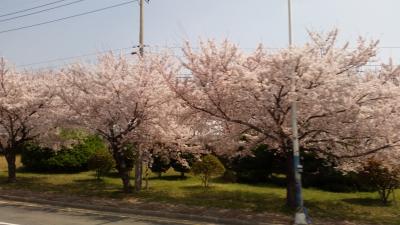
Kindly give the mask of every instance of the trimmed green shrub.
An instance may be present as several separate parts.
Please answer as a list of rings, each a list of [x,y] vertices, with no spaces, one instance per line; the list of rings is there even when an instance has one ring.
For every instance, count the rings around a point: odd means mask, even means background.
[[[55,156],[54,156],[47,160],[48,166],[50,168],[55,172],[78,172],[87,170],[87,162],[89,158],[94,152],[90,151],[87,151],[87,149],[71,148],[72,149],[64,148],[56,152]]]
[[[262,183],[270,181],[271,176],[273,172],[280,172],[279,169],[276,169],[277,165],[281,165],[281,160],[275,152],[274,150],[269,150],[266,145],[261,145],[251,151],[253,155],[245,156],[240,156],[233,158],[230,162],[229,168],[235,173],[238,182],[249,183]]]
[[[223,182],[230,183],[236,183],[237,181],[237,176],[235,172],[231,170],[226,170],[222,176],[221,179]]]
[[[33,143],[29,143],[24,146],[21,151],[21,161],[24,166],[25,169],[31,171],[51,171],[51,169],[49,165],[48,160],[55,156],[55,154],[56,154],[54,150],[49,148],[43,148],[38,145]]]
[[[206,155],[199,161],[195,163],[194,164],[192,168],[192,172],[196,175],[200,177],[202,181],[202,183],[205,188],[209,187],[210,178],[215,177],[222,175],[225,171],[225,168],[218,158],[212,155]]]
[[[302,183],[304,187],[313,187],[328,191],[341,192],[364,191],[369,191],[373,190],[371,186],[362,181],[360,175],[353,172],[344,174],[339,170],[336,167],[335,161],[328,159],[319,157],[316,153],[316,151],[305,151],[301,148],[301,162],[303,166]],[[252,151],[253,155],[247,156],[236,157],[230,160],[224,160],[226,167],[235,172],[238,182],[249,183],[272,183],[281,186],[285,186],[286,180],[279,177],[279,174],[285,174],[286,170],[286,162],[285,155],[267,147],[266,145],[260,145]]]
[[[198,160],[194,154],[190,153],[182,153],[179,157],[181,158],[172,160],[171,165],[174,170],[181,173],[181,178],[183,178],[185,177],[185,173],[189,173],[191,170],[192,165]]]
[[[106,146],[100,138],[96,136],[88,136],[82,140],[81,143],[73,145],[71,148],[67,148],[63,147],[60,151],[55,151],[49,148],[43,148],[37,145],[33,144],[26,145],[23,149],[21,153],[21,160],[26,170],[34,171],[47,172],[77,172],[84,171],[88,170],[88,161],[91,156],[97,151],[102,150],[106,150]]]
[[[161,177],[162,173],[165,173],[171,166],[171,162],[170,158],[166,155],[162,154],[163,155],[155,155],[151,158],[153,158],[153,161],[151,167],[151,171],[158,174],[159,177]]]
[[[89,170],[93,170],[96,172],[96,176],[97,180],[101,180],[102,177],[108,173],[115,166],[115,162],[112,155],[108,151],[104,150],[100,150],[95,153],[89,158],[88,162],[88,166]]]
[[[302,151],[301,154],[302,158],[303,170],[302,179],[304,187],[313,187],[328,191],[339,192],[369,191],[372,191],[371,186],[365,184],[361,179],[360,174],[354,172],[344,173],[335,167],[337,166],[334,160],[330,160],[325,158],[320,158],[314,151],[306,152]]]

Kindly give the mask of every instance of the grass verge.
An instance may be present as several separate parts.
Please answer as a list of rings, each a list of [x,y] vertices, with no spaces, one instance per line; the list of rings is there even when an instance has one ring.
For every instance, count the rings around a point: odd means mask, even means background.
[[[232,209],[239,209],[247,211],[260,212],[291,213],[284,205],[285,199],[285,188],[268,185],[255,185],[222,183],[214,182],[211,188],[205,189],[200,186],[201,182],[198,178],[189,175],[186,179],[180,179],[178,173],[170,171],[159,180],[156,175],[152,175],[149,180],[150,188],[138,194],[130,194],[145,201],[172,203],[209,207]],[[357,221],[378,224],[396,225],[400,224],[400,206],[395,204],[388,206],[384,206],[380,204],[377,193],[360,192],[352,193],[336,193],[311,189],[304,189],[304,196],[305,204],[312,217]],[[85,172],[73,174],[45,174],[22,172],[17,173],[18,182],[13,184],[6,183],[6,171],[4,162],[0,161],[0,187],[4,189],[20,189],[40,192],[55,193],[60,193],[68,195],[89,196],[116,198],[123,198],[127,196],[121,192],[121,181],[115,176],[107,176],[100,182],[96,181],[92,172]],[[400,192],[398,189],[396,197],[399,203]]]

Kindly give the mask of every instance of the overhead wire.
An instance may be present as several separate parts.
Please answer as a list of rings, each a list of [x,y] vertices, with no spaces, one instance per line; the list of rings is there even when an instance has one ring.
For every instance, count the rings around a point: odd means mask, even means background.
[[[64,7],[78,3],[85,1],[87,0],[78,0],[76,1],[75,1],[60,5],[45,9],[37,11],[34,12],[21,15],[8,18],[4,19],[0,19],[0,22],[4,22],[13,20],[29,16],[38,14],[49,11],[60,8]]]
[[[61,58],[50,59],[48,60],[35,62],[26,64],[18,65],[15,67],[20,68],[26,68],[32,66],[56,62],[65,61],[76,59],[80,59],[91,56],[95,56],[101,54],[109,52],[120,51],[131,49],[133,47],[124,47],[122,48],[112,49],[101,51],[90,53],[74,56],[65,57]]]
[[[60,58],[51,59],[47,60],[30,63],[26,64],[16,65],[16,69],[21,70],[30,69],[28,70],[33,70],[37,71],[44,70],[54,69],[69,65],[74,61],[71,60],[88,60],[88,58],[88,57],[95,56],[106,53],[111,52],[116,52],[120,51],[120,53],[124,56],[133,56],[132,51],[127,52],[123,52],[123,51],[128,50],[133,50],[133,49],[138,46],[135,46],[131,47],[127,47],[112,49],[85,54]],[[150,54],[155,54],[157,51],[148,50],[147,53]],[[165,48],[172,49],[176,49],[180,47],[176,46],[172,46],[174,47],[162,47]],[[178,55],[175,53],[171,55],[178,58],[183,57],[180,55]],[[40,65],[42,64],[48,64],[46,65],[35,68],[36,65]],[[54,63],[58,63],[54,65],[51,64]]]
[[[139,0],[130,0],[132,1],[128,1],[113,5],[106,7],[77,14],[69,16],[56,19],[39,23],[34,24],[10,29],[2,30],[1,29],[0,34],[16,31],[29,28],[40,26],[44,25],[61,21],[69,19],[86,15],[102,11],[118,7],[136,2]]]
[[[45,4],[34,7],[29,8],[25,9],[12,12],[4,14],[1,14],[0,17],[4,17],[17,14],[24,12],[30,11],[36,9],[51,5],[66,1],[69,1],[67,0],[59,0],[57,1],[56,1]]]

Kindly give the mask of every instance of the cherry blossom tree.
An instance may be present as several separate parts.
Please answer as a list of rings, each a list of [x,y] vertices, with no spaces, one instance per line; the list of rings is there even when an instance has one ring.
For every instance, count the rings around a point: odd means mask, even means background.
[[[66,106],[66,115],[78,125],[86,128],[102,136],[107,143],[116,162],[116,166],[123,183],[124,192],[131,192],[130,174],[133,157],[136,157],[137,168],[141,166],[140,155],[153,140],[158,140],[161,116],[168,111],[167,107],[169,91],[158,71],[167,70],[169,66],[167,58],[160,56],[149,56],[145,58],[135,60],[126,58],[121,56],[117,57],[110,53],[100,57],[97,63],[93,65],[86,65],[76,64],[62,71],[62,81],[59,86],[59,95]],[[137,173],[136,191],[141,189],[141,173],[140,169]]]
[[[213,41],[201,42],[199,51],[187,44],[183,50],[185,55],[182,63],[184,68],[191,73],[191,79],[177,82],[178,77],[167,73],[163,74],[171,90],[176,94],[176,98],[187,108],[185,114],[208,121],[212,125],[221,139],[224,133],[231,140],[243,141],[252,146],[263,143],[281,152],[287,158],[287,205],[295,207],[294,192],[295,188],[292,158],[292,136],[290,122],[290,104],[293,100],[298,102],[299,141],[302,149],[309,151],[316,151],[322,155],[337,159],[351,159],[398,147],[400,141],[398,120],[399,116],[398,89],[395,84],[398,79],[398,69],[385,67],[378,71],[369,70],[366,65],[375,57],[378,42],[359,39],[355,48],[350,48],[348,44],[337,46],[337,30],[325,34],[310,33],[311,41],[303,46],[269,52],[261,46],[251,53],[242,53],[236,45],[226,41],[219,45]],[[351,167],[352,163],[344,161],[343,167]],[[231,152],[235,152],[239,145],[232,145]],[[291,89],[293,80],[295,84],[295,90]],[[224,143],[227,149],[227,143],[235,144],[235,141]]]
[[[16,156],[17,152],[22,146],[28,142],[43,136],[50,127],[52,123],[52,114],[51,105],[54,94],[51,89],[53,78],[48,74],[31,74],[27,72],[17,72],[8,64],[4,58],[0,58],[0,152],[5,155],[8,166],[8,182],[16,182]]]

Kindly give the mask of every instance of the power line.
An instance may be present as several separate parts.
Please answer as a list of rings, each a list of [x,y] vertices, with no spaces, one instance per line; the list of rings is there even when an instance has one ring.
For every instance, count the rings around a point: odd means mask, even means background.
[[[0,34],[16,31],[20,30],[34,27],[48,24],[65,20],[73,18],[90,14],[114,8],[132,3],[137,1],[138,0],[134,0],[130,1],[124,2],[106,7],[94,10],[69,16],[44,22],[16,28],[5,30],[0,31]]]
[[[54,65],[50,65],[50,64],[45,66],[34,68],[28,68],[29,65],[34,65],[43,64],[47,62],[55,62],[64,61],[70,59],[81,59],[88,56],[95,56],[95,55],[104,53],[112,51],[125,50],[131,50],[131,47],[127,48],[117,49],[112,50],[104,51],[96,53],[83,55],[70,57],[62,58],[56,60],[52,60],[35,63],[24,65],[16,66],[17,69],[23,70],[28,69],[32,71],[41,71],[45,70],[54,69],[71,65],[71,62],[59,63]],[[122,56],[131,56],[133,55],[129,52],[125,53],[121,53]]]
[[[14,20],[16,19],[25,17],[37,14],[44,12],[50,11],[55,9],[67,6],[81,2],[86,1],[84,0],[78,0],[76,1],[60,5],[45,9],[34,12],[21,15],[13,17],[0,20],[0,22],[4,22]]]
[[[90,56],[93,56],[104,53],[116,51],[121,51],[131,49],[131,47],[123,47],[125,48],[111,49],[107,50],[98,52],[85,54],[76,56],[72,56],[60,58],[53,59],[42,61],[30,63],[29,64],[17,65],[18,68],[26,68],[26,67],[38,65],[43,64],[56,62],[69,60],[82,58]]]
[[[34,9],[40,8],[51,5],[62,2],[66,1],[68,0],[57,0],[59,1],[52,2],[45,4],[30,8],[25,9],[12,12],[0,15],[0,17],[4,17],[12,15],[17,14],[24,12],[30,11]]]
[[[104,53],[116,51],[130,50],[132,47],[124,47],[122,48],[112,49],[96,52],[89,53],[75,56],[69,56],[61,58],[50,59],[48,60],[35,62],[27,64],[17,65],[17,67],[22,68],[32,66],[49,63],[56,62],[64,61],[69,60],[82,58],[90,56],[92,56]],[[170,49],[179,49],[183,47],[175,46],[163,46],[157,45],[157,48]],[[153,53],[150,49],[149,54],[153,54]],[[139,46],[135,46],[133,47],[138,47]]]
[[[383,47],[378,47],[379,50],[379,48],[382,49],[399,49],[400,47],[400,46],[381,46]]]
[[[27,64],[17,65],[16,66],[17,69],[26,69],[39,70],[52,69],[57,68],[61,66],[65,66],[70,64],[69,62],[63,63],[59,63],[55,65],[51,65],[50,63],[62,62],[64,61],[76,59],[83,59],[87,57],[94,56],[105,53],[117,51],[130,50],[133,48],[131,47],[126,47],[124,48],[113,49],[102,51],[100,51],[95,53],[91,53],[80,55],[61,58],[51,59],[43,61],[35,62]],[[44,66],[36,68],[31,68],[31,66],[40,65],[42,64],[49,64]],[[126,52],[128,53],[122,53],[123,56],[132,56],[131,52]],[[150,51],[146,53],[150,54],[154,54],[154,53]],[[179,57],[180,56],[174,55],[175,57]],[[135,46],[133,47],[137,47],[139,46]]]

